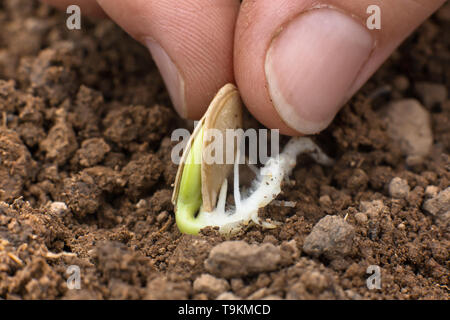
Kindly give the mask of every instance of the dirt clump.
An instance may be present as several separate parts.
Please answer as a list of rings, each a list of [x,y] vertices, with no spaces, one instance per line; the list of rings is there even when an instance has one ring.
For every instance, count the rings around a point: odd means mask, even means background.
[[[395,141],[402,152],[411,157],[421,158],[427,155],[431,149],[433,140],[432,131],[430,125],[430,117],[429,113],[418,101],[410,99],[396,101],[385,107],[387,115],[386,116],[387,127],[389,136]]]
[[[195,293],[205,293],[208,297],[213,299],[225,292],[229,289],[229,285],[227,281],[223,279],[216,278],[208,274],[203,274],[197,278],[193,283],[193,289]]]
[[[410,188],[407,181],[398,177],[394,177],[389,184],[389,193],[392,197],[397,198],[406,198],[410,192]]]
[[[237,277],[276,269],[281,260],[281,256],[280,249],[269,243],[262,244],[261,246],[253,245],[249,245],[243,241],[227,241],[219,244],[212,249],[207,260],[205,260],[205,266],[206,270],[220,277],[227,278]]]
[[[427,212],[433,215],[437,220],[440,223],[449,231],[448,228],[450,224],[450,186],[444,190],[430,199],[426,200],[423,205],[423,209]]]
[[[354,228],[343,219],[337,216],[326,216],[319,221],[314,227],[309,235],[305,239],[303,246],[303,251],[308,254],[317,257],[322,255],[328,259],[333,260],[349,254],[352,249],[354,234]]]
[[[32,158],[30,153],[26,147],[22,142],[18,134],[12,130],[4,129],[0,129],[0,159],[1,163],[0,170],[0,200],[6,201],[10,201],[21,196],[22,194],[24,185],[34,180],[37,170],[37,163]]]
[[[73,157],[73,161],[81,166],[86,167],[91,167],[99,163],[103,160],[105,156],[111,149],[109,145],[101,138],[90,138],[92,139],[87,139],[82,142],[81,148],[77,150],[75,156]]]

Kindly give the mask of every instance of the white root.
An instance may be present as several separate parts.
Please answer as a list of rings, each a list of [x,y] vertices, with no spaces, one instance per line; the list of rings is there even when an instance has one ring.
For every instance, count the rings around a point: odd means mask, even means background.
[[[239,172],[240,148],[238,147],[236,151],[235,162],[233,170],[234,176],[234,190],[233,188],[234,194],[234,199],[235,203],[236,211],[239,211],[241,207],[241,196],[239,190]],[[226,194],[225,192],[225,196],[226,198]],[[239,141],[238,144],[239,146]]]
[[[235,232],[252,222],[267,228],[272,228],[276,227],[276,222],[261,221],[258,215],[258,209],[267,205],[276,198],[281,191],[281,184],[285,176],[288,176],[296,165],[296,159],[299,154],[307,153],[317,162],[324,165],[332,165],[332,160],[309,138],[301,137],[291,139],[285,147],[282,153],[278,157],[269,159],[265,166],[261,169],[256,177],[250,190],[245,198],[239,193],[239,152],[237,153],[234,168],[234,189],[235,207],[231,210],[225,210],[228,182],[226,178],[221,187],[216,207],[212,212],[207,212],[201,207],[196,219],[198,223],[204,226],[216,226],[220,228],[220,232],[225,233]]]

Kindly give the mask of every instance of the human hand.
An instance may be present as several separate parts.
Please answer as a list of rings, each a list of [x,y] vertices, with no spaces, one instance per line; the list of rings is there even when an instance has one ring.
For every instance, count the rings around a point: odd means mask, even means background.
[[[344,103],[358,90],[410,33],[445,2],[444,0],[369,0],[349,1],[327,0],[319,2],[312,0],[244,0],[241,4],[238,0],[44,0],[48,3],[64,9],[71,4],[79,5],[83,14],[98,16],[109,16],[134,38],[148,47],[164,79],[174,107],[182,117],[199,120],[218,89],[228,82],[236,82],[243,100],[253,116],[269,128],[279,128],[281,133],[292,135],[317,133],[328,126]],[[381,30],[369,30],[366,26],[367,8],[374,4],[381,8]]]

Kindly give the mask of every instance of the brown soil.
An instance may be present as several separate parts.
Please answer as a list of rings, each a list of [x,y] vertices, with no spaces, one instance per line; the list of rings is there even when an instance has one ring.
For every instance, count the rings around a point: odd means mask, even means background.
[[[386,64],[342,111],[332,125],[316,139],[337,162],[333,167],[322,167],[304,156],[278,199],[297,202],[295,207],[268,206],[261,213],[283,223],[271,231],[252,226],[230,239],[224,239],[214,230],[206,228],[199,237],[181,235],[174,223],[173,207],[170,200],[176,167],[170,160],[172,129],[186,125],[171,109],[167,93],[147,51],[109,21],[91,22],[83,20],[84,31],[68,31],[65,27],[66,16],[34,1],[22,0],[4,0],[0,7],[0,299],[71,299],[88,298],[111,299],[186,299],[228,298],[353,299],[449,299],[449,261],[450,233],[447,210],[440,219],[423,209],[423,202],[450,186],[450,99],[428,96],[419,89],[422,82],[438,84],[445,89],[450,87],[450,68],[449,5],[431,18],[401,46]],[[432,120],[433,146],[425,161],[408,161],[389,135],[379,109],[387,103],[399,98],[415,98],[423,103]],[[305,240],[319,220],[327,215],[340,217],[337,234],[345,237],[344,245],[321,254],[304,246]],[[81,290],[71,290],[66,285],[67,267],[75,264],[81,269]],[[378,265],[381,269],[381,289],[369,290],[366,285],[368,265]],[[388,185],[394,176],[405,179],[411,190],[406,195],[393,197]],[[228,264],[223,260],[229,249],[245,248],[237,259],[242,264]],[[363,201],[381,200],[381,210],[364,209]],[[54,202],[64,202],[68,208],[58,208]],[[228,240],[242,240],[246,242],[223,242]]]

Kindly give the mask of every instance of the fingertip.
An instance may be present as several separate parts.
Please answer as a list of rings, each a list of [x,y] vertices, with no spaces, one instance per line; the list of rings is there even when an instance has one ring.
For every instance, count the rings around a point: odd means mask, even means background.
[[[374,47],[374,39],[369,31],[358,21],[344,13],[330,8],[322,8],[307,11],[290,21],[272,41],[265,57],[265,73],[269,94],[275,108],[282,119],[292,128],[305,134],[315,134],[325,129],[331,122],[349,95],[348,93],[362,67],[368,60]]]
[[[105,12],[133,37],[147,46],[161,74],[171,98],[173,104],[180,116],[191,119],[198,119],[202,116],[211,100],[219,89],[228,82],[234,82],[232,55],[235,23],[239,9],[239,0],[219,0],[187,0],[183,1],[173,0],[138,0],[132,1],[117,0],[113,1],[98,1]]]

